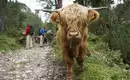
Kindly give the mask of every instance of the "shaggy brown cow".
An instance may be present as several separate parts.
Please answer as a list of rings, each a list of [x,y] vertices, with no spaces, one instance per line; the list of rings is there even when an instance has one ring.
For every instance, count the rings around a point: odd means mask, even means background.
[[[81,5],[77,4],[73,4],[71,5],[70,5],[64,8],[58,10],[52,13],[50,17],[51,21],[54,22],[58,23],[58,26],[59,28],[57,32],[57,40],[59,41],[59,45],[60,44],[64,59],[67,65],[67,80],[72,80],[72,76],[73,68],[72,70],[73,64],[73,60],[75,57],[79,66],[79,70],[82,71],[83,71],[83,59],[85,55],[87,47],[88,28],[88,25],[93,21],[99,18],[99,14],[98,12],[94,10],[90,10],[87,8]]]

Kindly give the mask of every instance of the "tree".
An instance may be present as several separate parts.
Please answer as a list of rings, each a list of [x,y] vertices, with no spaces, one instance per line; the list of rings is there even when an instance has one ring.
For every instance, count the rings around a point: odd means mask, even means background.
[[[74,2],[76,2],[82,5],[87,6],[98,7],[101,6],[99,7],[104,6],[108,5],[109,2],[110,4],[109,5],[113,3],[114,0],[77,0]]]
[[[101,33],[103,34],[99,34],[103,36],[106,42],[111,50],[120,50],[122,52],[122,56],[124,60],[124,62],[130,64],[130,54],[129,56],[130,49],[129,51],[130,45],[129,47],[130,43],[130,35],[129,37],[130,31],[130,27],[129,29],[130,23],[129,25],[130,20],[130,16],[129,12],[130,14],[129,8],[130,10],[129,4],[130,6],[130,0],[123,0],[123,4],[121,1],[122,0],[118,0],[119,2],[119,4],[115,7],[111,7],[111,0],[106,1],[104,4],[102,3],[104,2],[99,3],[99,4],[100,5],[98,5],[91,1],[94,1],[92,0],[91,0],[90,5],[95,6],[101,6],[100,4],[106,5],[109,6],[109,10],[108,8],[107,10],[102,12],[101,10],[100,12],[101,16],[98,22],[96,22],[96,24],[99,23],[98,28],[97,25],[93,26],[90,27],[90,29],[94,30],[94,29],[96,30],[92,32],[98,32],[95,34]],[[104,1],[102,0],[98,0],[99,1]],[[96,1],[96,0],[93,0],[95,1]],[[95,2],[97,3],[99,2]],[[97,30],[99,31],[96,31]],[[102,31],[104,32],[101,32]]]
[[[110,40],[110,43],[109,44],[111,45],[112,49],[117,50],[121,50],[123,59],[125,60],[123,61],[127,63],[130,64],[130,54],[129,56],[130,49],[129,51],[130,46],[128,45],[130,45],[129,40],[130,42],[130,35],[129,37],[130,30],[129,25],[130,27],[129,21],[130,23],[130,16],[129,12],[130,14],[129,8],[130,10],[129,4],[130,6],[130,1],[128,0],[123,0],[124,2],[125,3],[121,3],[116,6],[113,10],[113,14],[115,17],[113,19],[111,29],[112,29],[111,31],[111,35],[109,36],[112,36]]]
[[[42,24],[42,22],[40,18],[39,18],[37,14],[32,13],[30,9],[24,4],[22,3],[18,3],[17,1],[15,2],[8,2],[7,7],[6,23],[6,32],[12,36],[14,37],[18,37],[21,31],[22,33],[23,29],[24,31],[27,24],[31,24],[32,25],[37,27],[33,27],[35,28],[39,28],[36,26],[38,26]]]
[[[0,0],[0,31],[3,31],[5,27],[4,23],[5,24],[6,9],[7,5],[7,0]]]
[[[45,9],[52,9],[54,7],[57,9],[62,7],[62,0],[38,0],[43,2],[43,4],[42,4]]]

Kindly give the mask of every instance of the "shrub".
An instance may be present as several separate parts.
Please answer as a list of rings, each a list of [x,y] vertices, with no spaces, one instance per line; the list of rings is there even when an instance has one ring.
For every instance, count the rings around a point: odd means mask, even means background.
[[[0,51],[3,50],[7,50],[5,51],[9,50],[13,50],[19,48],[20,48],[20,46],[17,42],[16,39],[8,37],[7,35],[0,35]]]

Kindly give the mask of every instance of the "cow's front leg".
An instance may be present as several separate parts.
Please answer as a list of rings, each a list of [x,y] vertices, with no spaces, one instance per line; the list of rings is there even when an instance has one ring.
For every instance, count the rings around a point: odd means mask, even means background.
[[[83,57],[79,56],[80,57],[76,58],[78,65],[79,72],[83,72]]]
[[[62,53],[65,53],[63,54],[64,60],[66,64],[67,68],[67,80],[72,80],[73,68],[73,58],[70,54],[69,56],[69,51],[65,50],[67,51]]]
[[[72,80],[73,68],[73,64],[72,59],[70,62],[68,59],[67,64],[67,80]]]
[[[77,58],[76,58],[79,68],[79,72],[83,72],[83,62],[86,51],[86,46],[84,45],[82,46],[81,46],[79,50],[79,54]]]

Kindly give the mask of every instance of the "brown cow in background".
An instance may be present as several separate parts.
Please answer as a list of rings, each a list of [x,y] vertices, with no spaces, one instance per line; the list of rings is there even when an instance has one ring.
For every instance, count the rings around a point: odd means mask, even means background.
[[[67,80],[72,80],[73,66],[74,59],[75,57],[79,66],[79,71],[83,71],[83,60],[85,56],[87,47],[88,28],[88,25],[93,21],[99,18],[99,14],[98,12],[94,10],[90,10],[87,8],[81,5],[77,4],[73,4],[71,5],[70,5],[64,8],[58,10],[52,13],[50,17],[51,21],[54,22],[58,23],[58,26],[59,28],[57,32],[57,40],[59,41],[59,45],[60,44],[64,59],[67,65]]]

